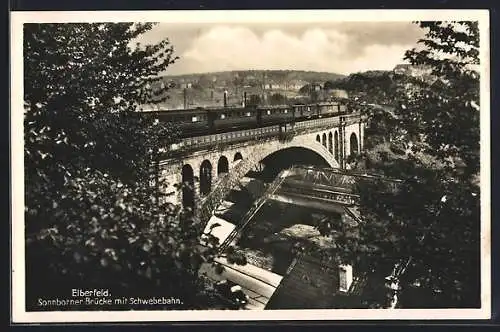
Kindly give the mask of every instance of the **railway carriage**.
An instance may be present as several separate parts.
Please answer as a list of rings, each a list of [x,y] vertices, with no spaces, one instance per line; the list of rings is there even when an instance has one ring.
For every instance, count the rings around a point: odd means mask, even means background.
[[[211,130],[217,132],[238,128],[244,129],[245,128],[251,128],[257,126],[257,113],[256,109],[252,108],[245,108],[241,107],[235,108],[223,108],[208,110],[209,119]]]
[[[333,116],[347,112],[346,106],[336,102],[322,102],[324,103],[270,106],[248,107],[232,107],[202,108],[179,110],[148,111],[144,113],[156,117],[159,121],[175,123],[176,127],[180,130],[182,137],[187,137],[217,133],[221,133],[233,131],[239,129],[247,129],[275,125],[285,125],[294,122]]]
[[[326,117],[333,116],[339,113],[339,107],[338,103],[326,102],[324,103],[319,103],[317,104],[318,112],[318,116],[321,117]]]
[[[281,105],[277,106],[273,106],[261,107],[257,108],[258,114],[259,119],[258,124],[262,126],[291,122],[294,120],[294,113],[292,107],[287,105]]]
[[[316,115],[317,117],[317,111],[315,112],[313,105],[309,104],[295,104],[297,105],[293,105],[295,117],[295,119],[300,120],[310,119],[315,117]]]
[[[206,133],[209,129],[209,118],[207,112],[201,108],[195,109],[180,110],[162,111],[155,111],[150,113],[161,122],[170,122],[175,123],[176,126],[180,131],[181,136],[185,136],[201,134]]]

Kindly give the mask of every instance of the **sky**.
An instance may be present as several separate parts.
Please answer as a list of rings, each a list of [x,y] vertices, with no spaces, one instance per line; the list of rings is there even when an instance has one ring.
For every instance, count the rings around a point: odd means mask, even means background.
[[[243,24],[227,23],[160,23],[141,38],[140,43],[153,43],[167,37],[174,47],[174,54],[179,57],[175,64],[171,65],[165,74],[176,75],[218,71],[263,69],[274,70],[299,70],[322,71],[347,75],[352,73],[370,70],[389,70],[399,63],[404,63],[403,58],[405,50],[415,47],[419,38],[423,37],[423,30],[411,22],[337,22],[321,23],[315,22],[310,24],[304,23],[247,23]]]

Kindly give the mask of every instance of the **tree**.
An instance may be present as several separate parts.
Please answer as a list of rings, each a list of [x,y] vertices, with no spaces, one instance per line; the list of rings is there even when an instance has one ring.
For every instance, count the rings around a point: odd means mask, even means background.
[[[261,99],[259,95],[252,94],[251,96],[250,94],[249,100],[247,102],[247,106],[257,106],[261,104]]]
[[[286,98],[284,95],[277,93],[270,95],[270,104],[275,105],[282,105],[286,103]]]
[[[349,95],[355,97],[358,104],[369,103],[383,105],[389,105],[393,106],[397,95],[404,86],[411,78],[401,75],[396,75],[390,71],[368,71],[366,72],[354,73],[345,78],[333,82],[329,81],[325,83],[325,88],[334,89],[342,89],[348,91]]]
[[[341,85],[342,84],[338,82],[340,81],[335,81],[329,80],[324,83],[324,87],[323,85],[324,90],[331,90],[339,88]]]
[[[232,80],[232,84],[235,90],[235,94],[238,95],[239,93],[239,89],[241,89],[243,87],[244,83],[244,76],[241,76],[237,73],[236,73]]]
[[[26,301],[28,310],[51,310],[55,308],[37,306],[37,298],[71,297],[71,288],[106,289],[116,298],[123,296],[163,296],[181,299],[183,308],[203,307],[207,298],[203,293],[206,286],[197,274],[201,262],[213,260],[214,250],[198,246],[202,227],[190,212],[164,202],[160,189],[162,184],[158,177],[159,148],[175,141],[176,131],[171,124],[159,123],[153,118],[136,112],[139,104],[161,102],[166,96],[157,96],[151,88],[161,79],[158,75],[177,59],[167,38],[154,45],[134,44],[138,37],[152,28],[152,24],[113,23],[107,24],[24,24],[25,184],[26,273]],[[89,306],[90,309],[103,310],[103,306]]]
[[[208,74],[203,74],[201,75],[200,75],[197,81],[197,85],[200,86],[201,89],[204,89],[213,88],[213,83]]]
[[[430,307],[478,307],[480,303],[480,255],[479,130],[479,73],[474,69],[479,63],[479,34],[477,22],[418,22],[419,26],[426,30],[425,38],[418,42],[424,46],[419,50],[413,49],[406,52],[405,58],[414,65],[426,66],[432,69],[432,75],[443,83],[433,84],[423,81],[413,81],[398,91],[396,104],[386,132],[391,139],[376,142],[359,158],[357,167],[380,173],[403,181],[397,190],[389,191],[380,183],[360,185],[361,209],[364,221],[360,228],[360,238],[352,243],[351,252],[355,256],[363,255],[369,258],[371,269],[388,260],[401,263],[403,273],[399,275],[401,286],[400,302],[402,307],[415,307],[424,304]]]
[[[299,93],[301,94],[305,94],[309,95],[311,92],[311,84],[307,84],[303,86],[299,89]]]

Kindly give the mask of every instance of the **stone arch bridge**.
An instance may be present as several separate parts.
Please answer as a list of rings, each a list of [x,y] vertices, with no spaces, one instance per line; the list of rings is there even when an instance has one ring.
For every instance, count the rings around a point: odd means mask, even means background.
[[[354,114],[302,121],[294,124],[280,125],[188,138],[170,147],[174,153],[170,158],[162,160],[159,165],[159,178],[165,184],[162,191],[169,194],[165,200],[177,204],[181,202],[185,205],[193,205],[197,199],[202,199],[219,186],[229,186],[221,180],[227,181],[228,175],[236,179],[243,177],[252,168],[258,166],[261,161],[280,151],[285,151],[289,149],[297,149],[307,151],[314,154],[332,168],[346,168],[346,158],[353,153],[358,153],[363,149],[364,131],[364,121],[359,114]],[[184,189],[178,189],[180,183],[188,184]]]

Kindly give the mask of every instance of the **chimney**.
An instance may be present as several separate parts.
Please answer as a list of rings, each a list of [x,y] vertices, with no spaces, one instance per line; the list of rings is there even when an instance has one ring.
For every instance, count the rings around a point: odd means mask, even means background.
[[[183,91],[184,108],[185,109],[187,109],[187,90],[185,87]]]
[[[339,291],[345,292],[349,291],[349,289],[353,281],[353,275],[352,266],[350,265],[339,265]]]
[[[228,90],[224,91],[224,107],[227,107],[227,91]]]

